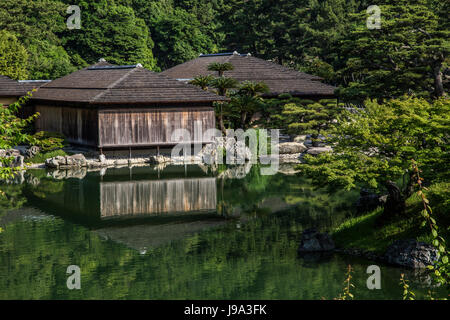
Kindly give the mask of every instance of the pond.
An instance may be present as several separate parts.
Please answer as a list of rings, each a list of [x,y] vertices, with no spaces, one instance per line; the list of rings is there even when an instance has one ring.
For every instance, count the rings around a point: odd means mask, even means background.
[[[368,290],[366,284],[368,266],[375,263],[359,258],[336,254],[299,256],[297,252],[302,230],[313,226],[325,232],[353,215],[352,206],[358,195],[354,192],[337,191],[331,194],[324,190],[314,189],[308,181],[294,174],[293,167],[283,166],[276,175],[267,176],[261,175],[259,166],[223,167],[215,168],[193,165],[183,166],[118,168],[89,172],[83,169],[72,171],[30,170],[16,178],[16,184],[0,185],[9,197],[0,201],[0,299],[323,299],[331,299],[341,295],[348,264],[353,267],[354,293],[356,299],[401,299],[402,289],[399,282],[401,272],[407,272],[418,298],[424,297],[429,290],[420,277],[399,268],[381,265],[381,290]],[[67,267],[75,264],[81,269],[81,290],[67,289]]]

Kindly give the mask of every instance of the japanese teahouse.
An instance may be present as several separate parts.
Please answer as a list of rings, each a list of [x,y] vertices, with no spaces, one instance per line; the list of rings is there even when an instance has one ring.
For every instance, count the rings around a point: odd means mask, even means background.
[[[176,129],[186,129],[193,135],[194,130],[200,129],[204,132],[215,127],[214,101],[224,100],[225,98],[202,90],[192,85],[186,84],[143,68],[140,64],[121,66],[111,64],[102,59],[98,63],[43,85],[33,96],[34,111],[41,113],[36,122],[36,129],[62,133],[70,143],[101,149],[124,149],[167,146],[173,146],[179,142],[179,138],[174,138],[172,134]],[[191,140],[185,143],[199,143]],[[206,143],[211,141],[201,141]]]
[[[322,78],[312,75],[294,70],[278,64],[255,57],[250,54],[240,54],[236,52],[232,53],[202,54],[197,58],[163,71],[162,74],[178,80],[182,82],[188,82],[197,76],[216,75],[216,71],[209,71],[208,66],[213,63],[231,63],[235,69],[224,72],[224,76],[233,78],[241,82],[245,81],[264,82],[269,88],[270,92],[264,96],[274,97],[284,93],[288,93],[295,97],[300,97],[313,100],[335,98],[334,91],[338,88],[321,82]]]

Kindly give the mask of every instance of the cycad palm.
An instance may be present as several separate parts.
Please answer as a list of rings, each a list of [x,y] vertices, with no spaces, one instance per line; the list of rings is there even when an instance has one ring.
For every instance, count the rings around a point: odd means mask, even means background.
[[[217,78],[216,78],[211,81],[211,86],[215,88],[217,94],[223,96],[227,96],[230,89],[236,88],[238,85],[238,81],[232,78],[221,77]]]
[[[188,83],[197,86],[206,91],[208,90],[208,87],[213,79],[212,75],[202,76],[201,75],[196,77]]]
[[[221,77],[222,77],[225,71],[230,71],[234,69],[234,66],[230,63],[221,63],[215,62],[208,65],[208,70],[211,71],[217,71],[220,78]]]
[[[241,85],[239,89],[239,94],[241,95],[245,95],[254,97],[269,92],[269,88],[268,87],[264,82],[260,82],[244,81]]]

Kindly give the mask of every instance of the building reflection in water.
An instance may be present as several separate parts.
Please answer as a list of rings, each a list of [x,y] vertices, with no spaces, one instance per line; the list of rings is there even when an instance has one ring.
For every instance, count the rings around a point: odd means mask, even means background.
[[[141,224],[146,218],[159,217],[171,217],[195,215],[216,215],[217,199],[217,186],[216,177],[212,174],[198,166],[170,166],[162,170],[150,167],[120,168],[114,168],[103,171],[84,172],[60,171],[49,171],[46,178],[41,178],[38,186],[27,185],[27,194],[29,202],[45,212],[65,218],[92,228],[96,228],[105,224],[117,223],[121,224],[126,220],[134,220],[139,219]]]

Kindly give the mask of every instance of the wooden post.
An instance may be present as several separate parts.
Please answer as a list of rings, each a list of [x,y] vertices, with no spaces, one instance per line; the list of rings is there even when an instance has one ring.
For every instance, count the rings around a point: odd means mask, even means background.
[[[131,159],[132,158],[131,147],[129,147],[129,159]]]
[[[157,154],[159,157],[160,153],[160,148],[158,144],[157,149]]]

